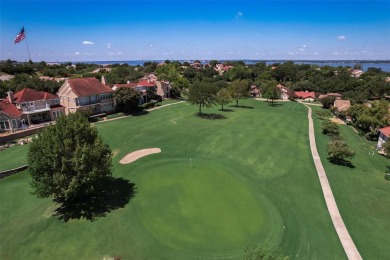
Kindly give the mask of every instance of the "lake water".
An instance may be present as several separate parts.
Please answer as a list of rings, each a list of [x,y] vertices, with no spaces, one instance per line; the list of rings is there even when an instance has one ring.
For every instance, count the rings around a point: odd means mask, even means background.
[[[333,66],[331,67],[346,66],[352,67],[357,63],[362,65],[363,71],[367,71],[368,68],[373,67],[378,68],[385,72],[390,72],[390,60],[384,61],[294,61],[295,64],[305,64],[323,66]],[[128,61],[86,61],[83,63],[89,63],[102,65],[105,64],[127,64],[133,66],[142,65],[149,60],[132,60]],[[281,60],[266,61],[254,60],[243,60],[247,64],[254,64],[258,62],[266,62],[267,65],[271,65],[275,63],[282,63],[285,61]],[[165,60],[150,60],[150,61],[154,62],[161,63]],[[179,60],[180,62],[184,62],[189,60]],[[200,61],[203,63],[208,63],[208,61]],[[224,62],[222,59],[220,62]],[[193,62],[192,60],[188,62]],[[79,62],[74,62],[77,63]]]

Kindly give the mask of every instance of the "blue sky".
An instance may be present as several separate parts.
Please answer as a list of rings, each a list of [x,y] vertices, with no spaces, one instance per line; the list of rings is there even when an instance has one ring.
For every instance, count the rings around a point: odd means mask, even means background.
[[[70,0],[66,1],[54,0],[38,1],[0,0],[0,60],[9,59],[21,61],[28,59],[26,41],[14,45],[14,39],[24,25],[32,61],[91,61],[95,60],[108,61],[116,60],[183,59],[187,60],[200,59],[290,59],[329,59],[390,59],[390,0],[382,1],[372,0],[338,1],[334,0],[280,1],[243,0],[239,1],[220,0],[216,1],[199,0],[195,1],[140,1],[110,1],[98,0],[82,1]]]

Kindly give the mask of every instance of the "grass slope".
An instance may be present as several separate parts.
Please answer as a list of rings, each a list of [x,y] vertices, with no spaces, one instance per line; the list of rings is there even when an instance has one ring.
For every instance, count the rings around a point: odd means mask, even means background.
[[[3,171],[8,170],[28,164],[27,163],[27,158],[28,146],[30,145],[26,144],[28,145],[15,145],[8,148],[4,150],[0,151],[0,172]]]
[[[27,171],[0,181],[0,232],[10,236],[0,236],[0,258],[24,259],[29,258],[64,258],[100,259],[106,256],[120,256],[124,259],[180,259],[241,258],[244,244],[256,245],[267,241],[271,247],[280,247],[283,254],[303,259],[343,259],[345,256],[328,214],[309,149],[307,117],[307,109],[302,105],[290,102],[271,107],[267,103],[253,100],[242,101],[242,107],[227,107],[231,111],[221,112],[216,108],[204,112],[223,114],[227,119],[209,120],[193,116],[197,108],[185,103],[172,106],[143,115],[97,124],[99,132],[115,153],[113,160],[113,173],[115,177],[121,177],[133,181],[137,189],[135,196],[125,207],[114,211],[94,222],[75,219],[65,223],[50,215],[55,208],[49,200],[35,198],[29,194]],[[180,175],[180,166],[165,168],[164,161],[173,161],[181,158],[188,162],[189,158],[207,163],[214,175],[210,176],[204,171],[200,171],[199,178],[191,178],[185,174]],[[161,147],[162,153],[148,156],[128,165],[118,164],[119,160],[129,152],[150,147]],[[225,223],[240,222],[238,218],[242,215],[243,230],[233,226],[229,229],[224,230],[224,213],[230,214]],[[195,220],[193,214],[204,220],[197,223],[200,227],[198,231],[185,232]],[[153,215],[153,211],[160,214],[162,219],[172,218],[167,226],[156,225],[160,215]],[[161,163],[162,174],[158,174],[148,167]],[[196,247],[190,248],[190,238],[197,239]],[[272,221],[268,221],[265,229],[260,219],[269,219],[271,215]],[[225,202],[215,206],[225,196],[231,205]],[[190,203],[199,203],[196,208],[181,204]],[[200,205],[205,205],[207,214],[202,214]],[[180,210],[180,214],[171,214],[173,209]],[[233,244],[232,248],[225,252],[224,247]],[[218,170],[218,165],[232,170]],[[254,207],[254,201],[259,201],[258,208]],[[163,188],[174,185],[176,189]],[[215,199],[209,196],[215,192]],[[245,225],[254,226],[252,230]]]
[[[389,219],[390,213],[390,182],[384,179],[384,175],[390,165],[390,160],[378,154],[375,149],[376,142],[370,142],[355,133],[350,126],[344,125],[340,126],[341,135],[356,154],[351,161],[355,168],[335,165],[326,160],[327,156],[326,148],[329,138],[321,133],[321,125],[322,121],[317,118],[315,111],[321,110],[321,108],[313,108],[313,116],[316,134],[317,147],[325,169],[340,211],[348,230],[360,253],[364,259],[388,259],[389,255],[388,251],[384,250],[390,243],[390,223]]]

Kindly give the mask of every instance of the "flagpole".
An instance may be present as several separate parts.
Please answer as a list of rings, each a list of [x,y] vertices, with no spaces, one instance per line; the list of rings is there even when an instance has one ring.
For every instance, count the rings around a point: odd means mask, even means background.
[[[25,40],[27,48],[29,57],[29,62],[31,60],[29,48],[27,40],[27,35],[25,38],[26,42]]]

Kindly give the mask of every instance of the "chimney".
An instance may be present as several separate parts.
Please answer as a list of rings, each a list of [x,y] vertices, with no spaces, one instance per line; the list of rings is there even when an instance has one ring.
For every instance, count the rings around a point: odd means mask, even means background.
[[[105,85],[106,85],[105,75],[104,77],[102,74],[101,79],[101,83]]]
[[[10,103],[14,103],[14,95],[12,94],[15,94],[11,91],[8,91],[10,92],[7,92],[9,101]]]

